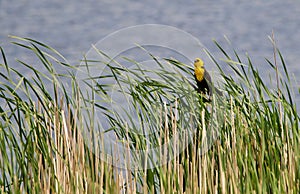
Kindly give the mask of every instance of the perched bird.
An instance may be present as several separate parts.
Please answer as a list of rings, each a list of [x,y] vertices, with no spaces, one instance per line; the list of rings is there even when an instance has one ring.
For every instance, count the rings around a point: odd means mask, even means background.
[[[210,75],[209,74],[204,67],[204,63],[200,58],[196,58],[194,62],[194,74],[197,85],[197,87],[196,89],[199,93],[206,94],[209,96],[211,96],[213,92],[216,92],[217,94],[222,96],[222,92],[216,88],[214,88],[212,84]]]

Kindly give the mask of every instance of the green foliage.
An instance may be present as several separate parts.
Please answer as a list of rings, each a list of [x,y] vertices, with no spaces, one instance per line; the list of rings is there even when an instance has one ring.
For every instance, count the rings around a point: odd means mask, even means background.
[[[244,62],[234,49],[233,56],[215,41],[216,46],[224,56],[224,60],[216,59],[210,52],[206,52],[218,69],[223,81],[221,88],[223,96],[212,95],[209,103],[193,89],[193,75],[191,67],[174,59],[159,59],[149,53],[149,58],[155,62],[158,68],[149,71],[136,61],[125,57],[122,59],[131,65],[131,69],[100,51],[98,53],[108,59],[109,63],[105,63],[106,71],[96,77],[91,76],[84,81],[91,94],[80,88],[74,72],[80,69],[67,63],[65,59],[55,49],[32,39],[14,37],[14,45],[28,50],[37,57],[36,62],[42,68],[36,68],[20,59],[16,61],[26,71],[21,71],[8,64],[3,47],[0,48],[2,59],[0,69],[0,191],[11,193],[84,193],[114,193],[124,191],[131,193],[139,192],[188,193],[212,192],[249,193],[298,193],[300,186],[300,169],[299,116],[291,85],[292,80],[282,54],[274,45],[274,56],[278,57],[284,72],[279,72],[277,60],[266,59],[276,78],[276,86],[266,85],[261,72],[256,69],[248,55]],[[122,170],[111,164],[106,155],[99,151],[101,142],[91,142],[93,149],[87,145],[82,134],[83,129],[96,129],[102,121],[94,120],[99,112],[108,122],[102,133],[114,133],[119,140],[127,144],[131,150],[143,150],[147,152],[140,159],[138,155],[131,155],[138,162],[138,169]],[[111,90],[114,86],[120,94],[128,97],[134,115],[129,111],[124,115],[112,110],[108,105],[112,101]],[[83,63],[88,73],[90,65],[101,62],[85,59]],[[59,74],[56,70],[57,66],[66,69],[67,74]],[[222,67],[229,67],[233,74],[226,74]],[[148,149],[159,147],[156,153],[147,153]],[[112,85],[106,80],[113,80],[116,84]],[[173,67],[171,72],[166,66]],[[23,74],[30,71],[30,76]],[[145,131],[151,135],[145,136]]]

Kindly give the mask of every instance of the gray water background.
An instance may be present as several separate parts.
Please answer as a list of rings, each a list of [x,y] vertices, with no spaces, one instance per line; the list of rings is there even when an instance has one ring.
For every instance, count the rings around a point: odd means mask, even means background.
[[[69,1],[54,0],[50,1],[42,0],[0,0],[0,46],[4,48],[9,64],[18,68],[19,66],[15,59],[20,59],[33,64],[35,59],[31,58],[26,51],[11,44],[12,39],[7,35],[13,35],[32,38],[51,46],[57,50],[72,64],[77,65],[87,51],[96,43],[109,34],[125,27],[142,24],[162,24],[176,27],[191,34],[200,40],[205,47],[209,49],[211,53],[218,57],[222,56],[211,39],[217,40],[224,48],[228,48],[224,35],[232,42],[232,47],[236,49],[240,55],[249,54],[254,64],[262,73],[266,73],[265,78],[269,79],[267,73],[270,68],[263,58],[267,57],[272,60],[273,54],[273,49],[268,37],[274,31],[277,45],[283,54],[289,70],[296,80],[293,85],[297,101],[300,101],[298,91],[300,70],[299,66],[300,54],[300,1],[286,0],[288,1],[276,0],[268,1],[212,0],[165,1],[105,0],[98,1],[94,0],[81,1],[77,0]]]

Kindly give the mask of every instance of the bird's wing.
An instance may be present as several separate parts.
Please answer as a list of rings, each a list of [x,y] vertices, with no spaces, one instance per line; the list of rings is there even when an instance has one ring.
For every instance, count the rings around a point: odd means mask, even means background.
[[[204,78],[207,82],[209,86],[210,85],[212,84],[210,75],[209,74],[205,68],[204,74]]]
[[[223,94],[220,90],[214,87],[213,86],[211,79],[211,77],[205,68],[204,78],[206,81],[208,86],[211,93],[214,91],[215,92],[219,95],[222,96]]]

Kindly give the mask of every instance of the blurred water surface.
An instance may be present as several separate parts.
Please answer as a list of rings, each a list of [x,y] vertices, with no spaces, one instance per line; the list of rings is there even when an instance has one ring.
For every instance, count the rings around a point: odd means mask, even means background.
[[[273,49],[268,37],[274,31],[277,44],[284,56],[289,69],[296,79],[300,76],[299,62],[300,58],[300,2],[288,0],[287,1],[277,0],[269,1],[207,0],[173,1],[158,1],[110,0],[64,1],[54,0],[50,1],[42,0],[10,0],[0,0],[0,44],[4,49],[10,64],[17,66],[16,58],[23,60],[34,65],[34,60],[28,56],[25,50],[11,45],[9,35],[14,35],[31,38],[46,43],[59,51],[72,64],[78,64],[83,55],[90,49],[91,45],[96,43],[107,35],[122,28],[141,24],[161,24],[173,26],[189,33],[199,39],[205,47],[209,49],[215,56],[220,57],[220,53],[211,40],[216,39],[220,44],[226,45],[225,35],[232,42],[232,46],[242,55],[247,52],[253,60],[256,67],[263,70],[269,69],[264,57],[272,59]],[[300,84],[295,83],[294,88],[296,91]]]

